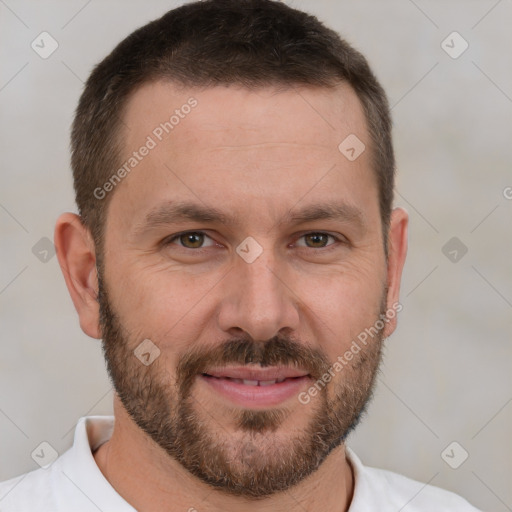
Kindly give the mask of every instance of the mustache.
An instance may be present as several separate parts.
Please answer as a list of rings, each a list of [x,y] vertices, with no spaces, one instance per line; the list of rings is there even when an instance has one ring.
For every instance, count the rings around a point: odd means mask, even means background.
[[[187,395],[197,375],[204,373],[212,367],[236,365],[258,364],[263,367],[270,366],[288,366],[306,371],[317,381],[329,368],[329,361],[326,355],[318,349],[314,349],[284,336],[277,336],[264,343],[255,341],[249,337],[230,340],[210,349],[194,349],[181,357],[177,367],[177,381],[183,398]]]

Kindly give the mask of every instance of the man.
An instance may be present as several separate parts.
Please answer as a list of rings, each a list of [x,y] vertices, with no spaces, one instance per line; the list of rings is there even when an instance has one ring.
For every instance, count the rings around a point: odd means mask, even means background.
[[[84,417],[77,423],[74,446],[49,466],[0,484],[1,511],[226,511],[285,510],[330,511],[476,511],[457,495],[381,470],[367,468],[344,443],[370,399],[384,341],[396,328],[401,274],[406,255],[408,215],[403,209],[393,207],[394,162],[388,102],[364,57],[313,17],[271,0],[213,0],[186,4],[133,33],[93,70],[80,100],[72,131],[72,161],[79,216],[67,212],[59,217],[54,234],[58,258],[84,333],[101,340],[114,391],[114,417]]]

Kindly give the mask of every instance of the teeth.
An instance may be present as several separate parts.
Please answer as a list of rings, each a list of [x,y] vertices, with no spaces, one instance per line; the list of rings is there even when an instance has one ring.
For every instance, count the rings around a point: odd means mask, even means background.
[[[258,385],[258,381],[256,380],[245,380],[244,378],[243,383],[243,384],[252,386],[256,386]],[[233,380],[237,380],[239,379],[235,379]]]
[[[235,379],[231,379],[235,382],[243,382],[243,384],[251,386],[269,386],[275,384],[277,383],[275,382],[281,382],[285,379],[277,380],[271,380],[263,381],[253,380],[249,380],[243,379],[245,380]]]
[[[247,385],[252,386],[269,386],[278,383],[282,383],[286,378],[277,379],[264,381],[253,380],[233,378],[231,377],[223,377],[235,383]]]

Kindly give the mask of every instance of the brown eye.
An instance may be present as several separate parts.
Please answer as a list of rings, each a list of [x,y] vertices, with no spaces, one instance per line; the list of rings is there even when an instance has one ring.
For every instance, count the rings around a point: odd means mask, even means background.
[[[321,249],[330,247],[336,245],[333,243],[328,243],[330,238],[336,242],[343,242],[343,239],[327,233],[321,232],[311,232],[305,234],[301,236],[299,240],[305,240],[305,244],[297,244],[301,247]]]
[[[174,236],[168,239],[165,243],[165,245],[169,245],[177,243],[181,247],[189,249],[198,249],[210,246],[214,244],[212,242],[208,245],[203,245],[206,239],[212,240],[205,233],[199,232],[186,232]]]
[[[317,248],[325,247],[327,243],[330,236],[324,233],[311,233],[303,236],[308,246],[309,247]]]
[[[204,235],[200,233],[188,233],[186,234],[180,235],[179,240],[185,247],[190,248],[200,248],[204,240]]]

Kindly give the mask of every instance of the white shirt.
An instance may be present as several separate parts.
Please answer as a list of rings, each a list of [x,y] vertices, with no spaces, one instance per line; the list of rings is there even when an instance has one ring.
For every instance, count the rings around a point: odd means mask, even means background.
[[[105,478],[96,464],[92,452],[109,439],[112,434],[114,423],[114,416],[91,416],[80,418],[76,426],[73,446],[60,456],[50,465],[0,483],[0,512],[138,512],[121,497]],[[404,512],[480,512],[465,500],[450,492],[418,482],[392,472],[363,466],[359,459],[349,447],[346,452],[354,470],[355,486],[353,499],[348,512],[396,512],[404,508]]]

